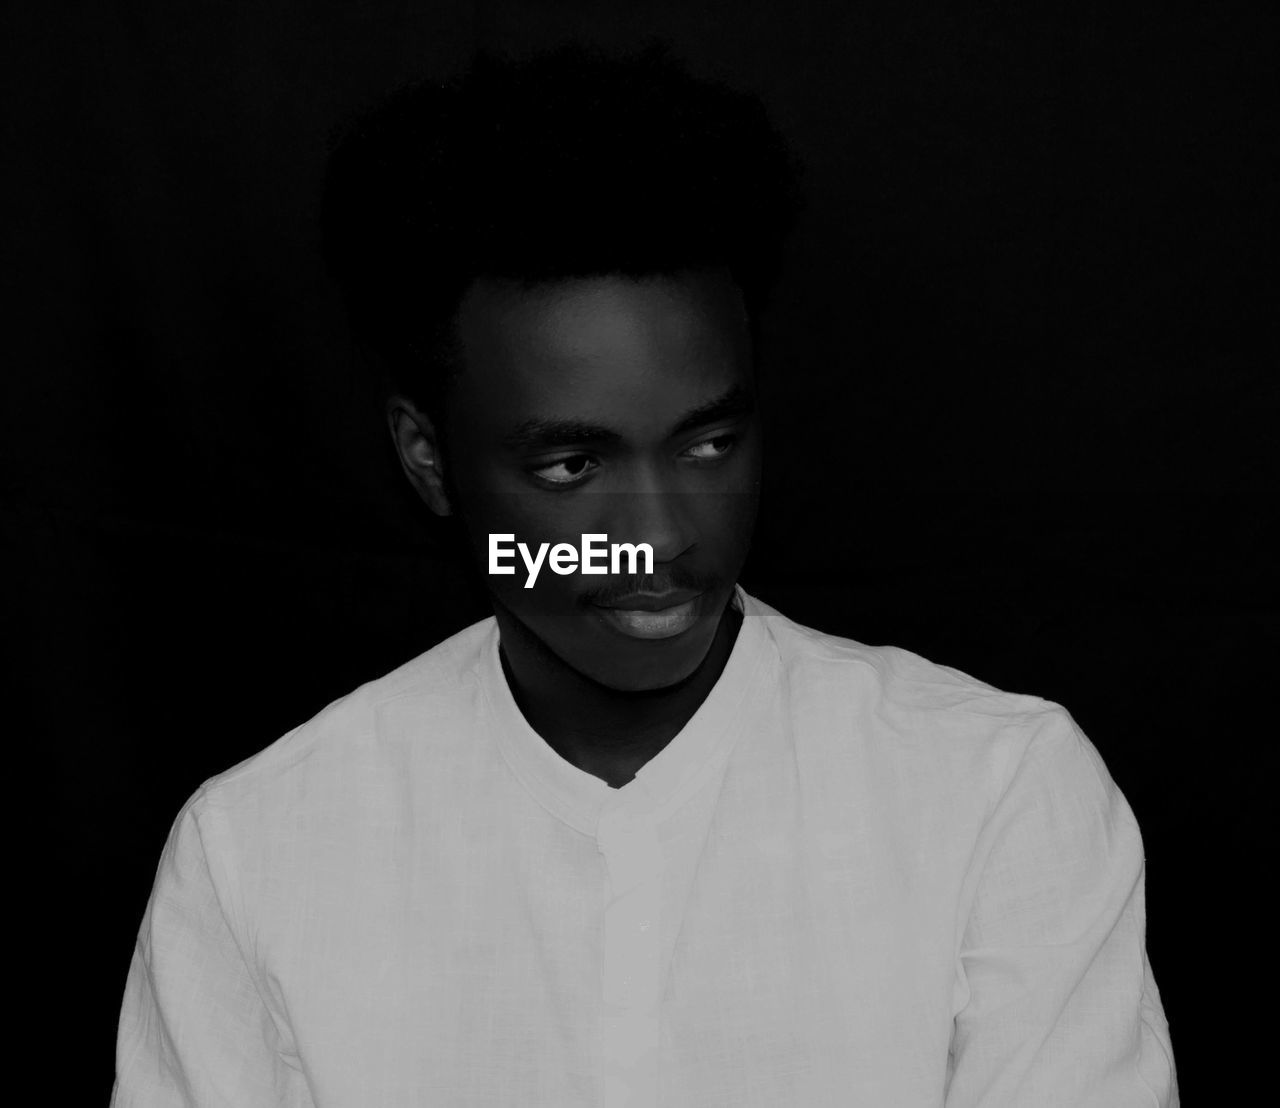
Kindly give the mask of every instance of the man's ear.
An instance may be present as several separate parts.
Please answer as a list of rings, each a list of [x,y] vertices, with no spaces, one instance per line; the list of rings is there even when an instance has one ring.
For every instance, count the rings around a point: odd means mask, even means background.
[[[452,515],[453,509],[446,490],[439,438],[430,419],[413,401],[403,395],[394,395],[387,401],[386,410],[389,428],[402,468],[418,495],[432,512],[440,516]]]

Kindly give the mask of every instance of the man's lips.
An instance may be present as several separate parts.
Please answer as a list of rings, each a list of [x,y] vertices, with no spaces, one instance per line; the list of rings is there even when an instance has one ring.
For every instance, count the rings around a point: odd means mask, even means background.
[[[701,615],[703,594],[695,590],[673,590],[665,593],[634,593],[606,604],[595,605],[600,616],[608,625],[629,638],[647,640],[674,638],[694,626]]]
[[[600,602],[595,606],[608,609],[634,611],[657,612],[687,603],[701,594],[698,590],[688,589],[680,589],[657,593],[636,592],[607,602]]]

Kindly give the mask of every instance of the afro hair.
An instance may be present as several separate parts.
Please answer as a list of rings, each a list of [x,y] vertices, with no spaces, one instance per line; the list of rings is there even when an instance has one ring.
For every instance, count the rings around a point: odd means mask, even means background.
[[[461,298],[477,278],[501,278],[529,284],[596,275],[650,276],[706,267],[727,268],[740,289],[753,322],[777,277],[784,240],[800,208],[796,161],[755,97],[691,75],[661,43],[621,56],[573,44],[517,61],[481,53],[463,75],[446,83],[426,81],[395,90],[355,120],[331,148],[321,218],[326,267],[343,295],[354,336],[381,357],[396,386],[411,394],[434,390],[455,366],[452,327]]]

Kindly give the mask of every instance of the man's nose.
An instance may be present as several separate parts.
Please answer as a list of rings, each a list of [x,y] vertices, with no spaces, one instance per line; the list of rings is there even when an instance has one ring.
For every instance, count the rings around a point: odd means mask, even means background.
[[[698,508],[696,494],[670,487],[655,476],[639,480],[635,489],[619,494],[609,535],[611,542],[647,543],[652,547],[655,564],[673,561],[696,545],[698,540]]]

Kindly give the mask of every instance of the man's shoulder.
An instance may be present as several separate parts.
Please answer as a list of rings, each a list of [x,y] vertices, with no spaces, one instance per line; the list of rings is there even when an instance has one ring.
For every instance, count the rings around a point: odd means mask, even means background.
[[[494,629],[492,616],[462,630],[391,671],[352,690],[253,755],[206,780],[199,791],[203,803],[219,807],[258,806],[267,795],[315,793],[317,781],[338,781],[372,761],[385,758],[387,737],[395,740],[398,722],[409,716],[418,722],[433,720],[435,734],[447,733],[452,717],[467,718],[467,699],[476,684],[475,672]]]
[[[755,611],[763,617],[780,658],[782,679],[793,697],[830,705],[833,711],[852,720],[865,733],[873,722],[877,733],[899,745],[954,746],[1010,745],[1020,748],[1042,731],[1074,731],[1073,723],[1064,707],[1040,696],[1003,690],[958,668],[937,662],[899,646],[865,644],[860,641],[805,625],[759,603]]]

